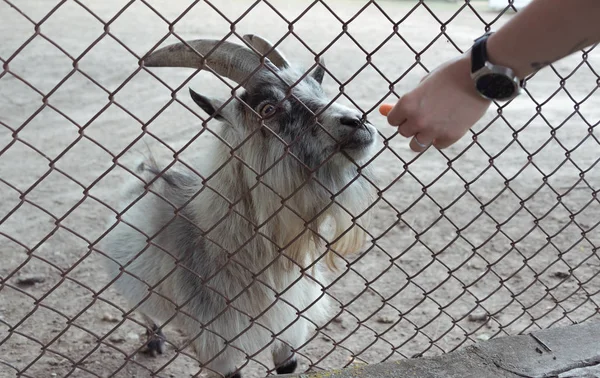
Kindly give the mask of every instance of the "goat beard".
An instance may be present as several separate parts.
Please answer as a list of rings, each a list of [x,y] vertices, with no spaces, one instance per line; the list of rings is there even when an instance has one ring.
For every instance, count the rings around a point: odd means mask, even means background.
[[[296,199],[296,206],[291,204],[284,209],[280,209],[278,219],[273,220],[271,234],[285,257],[284,265],[289,269],[296,267],[303,269],[316,268],[318,262],[323,262],[330,271],[338,271],[339,267],[337,262],[352,254],[359,252],[367,240],[368,235],[366,231],[370,223],[375,190],[370,190],[367,181],[358,179],[335,197],[335,203],[323,203],[317,206],[314,202],[307,206],[311,196],[308,187],[305,194]],[[315,219],[314,214],[322,213]]]

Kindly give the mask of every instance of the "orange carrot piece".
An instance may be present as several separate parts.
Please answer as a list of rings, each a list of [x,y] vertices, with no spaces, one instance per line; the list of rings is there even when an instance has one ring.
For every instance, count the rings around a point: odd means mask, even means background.
[[[387,116],[388,114],[394,106],[393,104],[383,104],[379,107],[379,111],[383,116]]]

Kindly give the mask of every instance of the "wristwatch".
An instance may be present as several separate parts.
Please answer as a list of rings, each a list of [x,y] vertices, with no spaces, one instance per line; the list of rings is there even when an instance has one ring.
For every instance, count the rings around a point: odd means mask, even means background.
[[[499,101],[507,101],[512,99],[519,94],[524,81],[519,79],[510,68],[493,64],[488,59],[486,43],[492,32],[485,34],[474,41],[471,51],[471,76],[474,82],[477,92],[483,97],[490,100]]]

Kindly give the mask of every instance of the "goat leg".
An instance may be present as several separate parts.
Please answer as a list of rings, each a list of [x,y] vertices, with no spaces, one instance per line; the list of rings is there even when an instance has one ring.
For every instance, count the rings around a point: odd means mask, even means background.
[[[151,318],[144,314],[143,316],[147,324],[146,331],[147,340],[146,347],[147,348],[145,352],[151,356],[155,357],[159,354],[163,354],[165,350],[165,344],[166,338],[163,333],[161,329],[157,326]]]
[[[276,349],[273,354],[273,359],[275,366],[276,372],[278,375],[287,374],[291,374],[296,370],[297,366],[297,360],[292,350],[289,345],[282,343]]]

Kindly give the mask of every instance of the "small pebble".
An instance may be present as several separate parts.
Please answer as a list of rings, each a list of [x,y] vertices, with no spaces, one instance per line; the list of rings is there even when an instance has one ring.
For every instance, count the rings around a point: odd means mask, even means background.
[[[30,286],[34,285],[38,283],[42,283],[45,281],[45,277],[40,275],[23,275],[17,278],[17,284],[25,286]]]
[[[125,342],[125,339],[123,337],[119,336],[110,336],[108,340],[112,342],[117,344]]]
[[[472,314],[468,315],[467,319],[470,321],[475,322],[480,322],[487,321],[488,319],[488,314],[483,312],[479,312]]]
[[[568,278],[570,275],[569,273],[560,271],[556,271],[558,272],[554,272],[553,275],[555,278],[564,279]]]
[[[133,340],[134,341],[138,341],[140,338],[138,334],[134,332],[131,332],[127,334],[127,339]]]
[[[477,339],[484,341],[486,341],[490,339],[490,336],[486,334],[481,334],[477,336]]]
[[[343,321],[344,320],[340,317],[337,317],[332,320],[335,323],[342,323]]]
[[[102,316],[102,320],[108,322],[114,323],[119,322],[119,319],[115,317],[109,313],[106,313]]]
[[[387,324],[389,324],[394,323],[395,319],[393,317],[387,316],[380,316],[377,320],[378,323]]]

